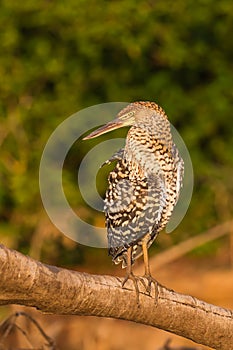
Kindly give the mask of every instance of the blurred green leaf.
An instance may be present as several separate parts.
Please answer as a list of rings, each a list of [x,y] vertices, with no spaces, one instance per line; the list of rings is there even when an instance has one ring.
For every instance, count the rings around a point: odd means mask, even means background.
[[[58,124],[70,115],[83,108],[93,104],[116,101],[152,100],[164,107],[171,121],[183,136],[192,157],[195,175],[195,188],[191,206],[174,239],[181,238],[184,231],[194,234],[231,216],[233,212],[232,196],[233,142],[232,111],[233,91],[232,87],[233,75],[232,59],[233,55],[232,27],[233,15],[232,0],[217,2],[213,0],[185,1],[132,1],[96,1],[72,0],[67,4],[60,2],[27,0],[21,3],[6,0],[1,2],[0,21],[0,40],[1,44],[0,65],[1,84],[0,89],[0,144],[1,148],[0,169],[0,218],[4,225],[15,226],[26,228],[25,238],[32,235],[43,211],[38,184],[38,171],[41,154],[48,138]],[[75,172],[87,146],[83,144],[80,154],[71,151],[72,162],[67,161],[64,177],[65,188],[74,206],[83,204],[79,193],[71,190],[76,186]],[[98,175],[100,192],[104,191],[104,184]]]

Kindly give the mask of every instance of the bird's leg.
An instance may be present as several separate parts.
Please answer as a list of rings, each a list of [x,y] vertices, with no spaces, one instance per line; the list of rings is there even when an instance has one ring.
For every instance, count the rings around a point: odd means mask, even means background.
[[[139,304],[139,290],[137,282],[137,277],[133,274],[132,269],[132,246],[127,249],[127,267],[126,274],[125,278],[122,283],[122,288],[123,288],[126,282],[130,279],[133,281],[136,293],[137,300],[137,304]]]
[[[158,290],[158,284],[157,280],[152,277],[151,275],[149,263],[148,252],[147,245],[147,241],[143,240],[142,243],[143,256],[144,260],[145,272],[144,277],[148,280],[148,284],[146,288],[146,290],[150,295],[151,293],[151,287],[152,283],[154,284],[155,288],[155,299],[157,304]]]

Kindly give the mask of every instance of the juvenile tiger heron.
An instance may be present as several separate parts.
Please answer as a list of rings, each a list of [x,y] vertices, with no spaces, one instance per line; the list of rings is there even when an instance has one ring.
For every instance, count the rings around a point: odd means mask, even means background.
[[[105,213],[108,238],[109,252],[114,263],[122,263],[122,267],[127,269],[126,276],[122,284],[123,287],[128,279],[133,280],[138,297],[139,297],[138,280],[141,279],[146,289],[150,293],[152,283],[157,283],[155,279],[151,276],[148,257],[148,250],[160,231],[166,226],[177,202],[182,184],[184,168],[182,159],[173,141],[169,122],[163,109],[153,102],[140,101],[131,103],[119,112],[117,118],[96,130],[83,139],[90,139],[124,126],[130,126],[126,139],[125,147],[117,152],[103,164],[117,160],[114,171],[110,172],[108,180],[109,184],[106,194],[104,209]],[[149,281],[146,286],[143,278],[135,276],[132,271],[132,266],[136,259],[142,255],[144,256],[145,273],[144,277]]]

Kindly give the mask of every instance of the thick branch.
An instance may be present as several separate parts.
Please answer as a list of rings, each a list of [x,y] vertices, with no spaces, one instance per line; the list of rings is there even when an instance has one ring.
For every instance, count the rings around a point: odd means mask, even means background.
[[[118,318],[146,324],[183,336],[203,345],[207,345],[216,349],[229,350],[233,343],[233,312],[204,302],[190,296],[179,294],[160,285],[157,306],[154,302],[154,298],[145,294],[142,286],[140,293],[140,307],[137,306],[135,291],[132,282],[128,281],[125,289],[121,287],[122,278],[107,276],[86,274],[46,265],[36,261],[17,252],[0,246],[0,304],[4,305],[12,303],[36,307],[42,311],[57,314],[87,315]]]

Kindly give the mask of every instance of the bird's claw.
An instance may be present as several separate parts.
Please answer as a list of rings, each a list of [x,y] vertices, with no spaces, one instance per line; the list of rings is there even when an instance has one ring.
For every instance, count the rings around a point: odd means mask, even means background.
[[[147,288],[148,290],[148,286],[146,282],[145,281],[145,277],[143,276],[138,276],[138,278],[142,284],[148,294],[149,294]]]
[[[140,281],[145,289],[147,294],[151,296],[152,288],[152,284],[154,285],[154,289],[155,297],[154,295],[155,303],[156,304],[157,304],[158,298],[158,284],[157,280],[152,277],[151,275],[137,276],[135,276],[132,272],[128,274],[127,274],[122,283],[122,287],[123,289],[125,284],[129,279],[133,281],[135,289],[137,301],[138,306],[139,304],[139,291],[138,282]],[[147,280],[147,284],[146,282],[145,280]]]
[[[139,301],[139,291],[138,282],[140,279],[140,277],[135,276],[132,272],[128,274],[127,274],[122,283],[122,287],[123,289],[125,284],[129,279],[133,281],[135,289],[137,301],[138,306],[140,304]]]
[[[155,295],[154,296],[155,304],[157,304],[158,300],[158,284],[157,280],[150,275],[144,277],[148,280],[147,292],[148,290],[148,292],[150,296],[152,291],[151,289],[153,283],[154,286],[154,291]]]
[[[147,293],[147,294],[151,296],[152,288],[152,284],[154,285],[155,297],[154,296],[155,302],[157,305],[158,295],[158,284],[157,280],[150,275],[145,275],[141,277],[140,278],[140,279],[144,286]],[[147,282],[146,284],[145,280],[146,278]]]

